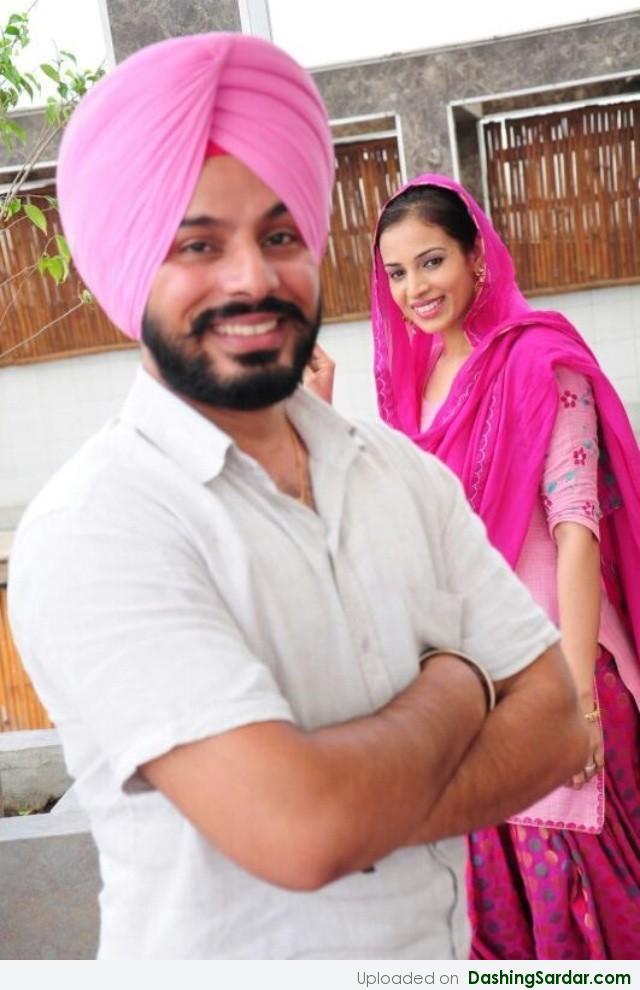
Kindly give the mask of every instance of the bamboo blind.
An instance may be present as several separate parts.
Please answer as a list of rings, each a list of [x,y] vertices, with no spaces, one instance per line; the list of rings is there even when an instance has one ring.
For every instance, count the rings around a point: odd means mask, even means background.
[[[494,223],[513,255],[520,286],[525,290],[557,290],[640,280],[640,101],[580,108],[526,117],[484,123],[490,210]]]
[[[32,729],[50,728],[52,724],[44,708],[38,698],[21,663],[12,638],[8,621],[6,587],[0,587],[0,731],[12,731]]]
[[[21,213],[0,231],[0,354],[22,342],[19,348],[0,361],[1,366],[117,348],[133,346],[111,323],[96,304],[82,306],[30,342],[22,343],[47,324],[71,310],[77,304],[82,285],[74,271],[64,284],[58,286],[48,277],[42,277],[36,269],[37,261],[47,247],[50,254],[58,253],[51,238],[62,229],[57,211],[45,198],[56,194],[52,187],[20,197],[40,207],[47,217],[48,229],[46,234],[38,229]]]
[[[397,189],[402,182],[397,141],[394,137],[336,145],[335,149],[336,161],[336,180],[333,193],[332,220],[327,252],[322,268],[322,281],[325,318],[334,320],[368,316],[370,309],[371,242],[376,221],[382,205]]]

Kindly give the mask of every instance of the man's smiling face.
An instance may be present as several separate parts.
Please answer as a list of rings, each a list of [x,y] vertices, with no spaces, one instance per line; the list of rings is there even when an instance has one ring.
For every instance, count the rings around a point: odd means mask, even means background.
[[[208,159],[170,250],[153,281],[144,318],[142,339],[155,367],[168,386],[186,398],[223,408],[246,410],[267,407],[293,392],[313,349],[319,325],[319,269],[285,205],[254,173],[232,156],[224,155]]]

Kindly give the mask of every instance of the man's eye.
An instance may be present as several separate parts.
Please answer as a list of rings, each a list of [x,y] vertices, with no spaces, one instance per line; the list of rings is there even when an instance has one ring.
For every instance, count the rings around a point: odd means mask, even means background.
[[[212,245],[206,241],[191,241],[183,245],[181,249],[184,252],[200,254],[209,252],[212,248]]]
[[[280,247],[290,246],[299,242],[299,236],[291,231],[277,231],[267,236],[266,242],[267,246]]]

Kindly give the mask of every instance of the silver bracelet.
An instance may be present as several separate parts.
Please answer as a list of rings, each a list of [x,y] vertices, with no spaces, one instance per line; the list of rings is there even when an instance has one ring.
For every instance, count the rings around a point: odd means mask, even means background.
[[[479,663],[471,657],[455,649],[443,648],[438,649],[429,649],[422,653],[419,658],[419,664],[422,669],[425,662],[434,656],[446,654],[454,656],[471,667],[481,683],[485,694],[488,712],[493,711],[496,704],[496,697],[495,688],[492,680],[486,669]]]

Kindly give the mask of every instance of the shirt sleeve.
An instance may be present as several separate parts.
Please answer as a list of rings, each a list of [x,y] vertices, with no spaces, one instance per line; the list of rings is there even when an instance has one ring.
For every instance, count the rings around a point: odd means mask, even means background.
[[[489,543],[484,524],[467,503],[460,481],[445,468],[441,468],[443,475],[442,511],[445,515],[442,524],[443,553],[449,590],[461,598],[462,606],[462,649],[485,666],[495,679],[505,678],[524,668],[560,639],[560,634],[498,551]]]
[[[201,557],[173,517],[152,505],[138,505],[128,515],[105,512],[104,498],[97,503],[53,512],[32,521],[18,533],[10,570],[12,624],[19,649],[42,698],[58,727],[81,725],[106,758],[119,785],[125,787],[142,764],[179,746],[250,723],[272,720],[294,721],[291,711],[266,663],[252,652]]]
[[[562,366],[556,373],[559,396],[558,410],[546,457],[542,483],[542,499],[550,535],[560,522],[571,521],[586,526],[598,539],[600,511],[597,484],[598,462],[598,438],[597,417],[591,387],[585,377]]]

